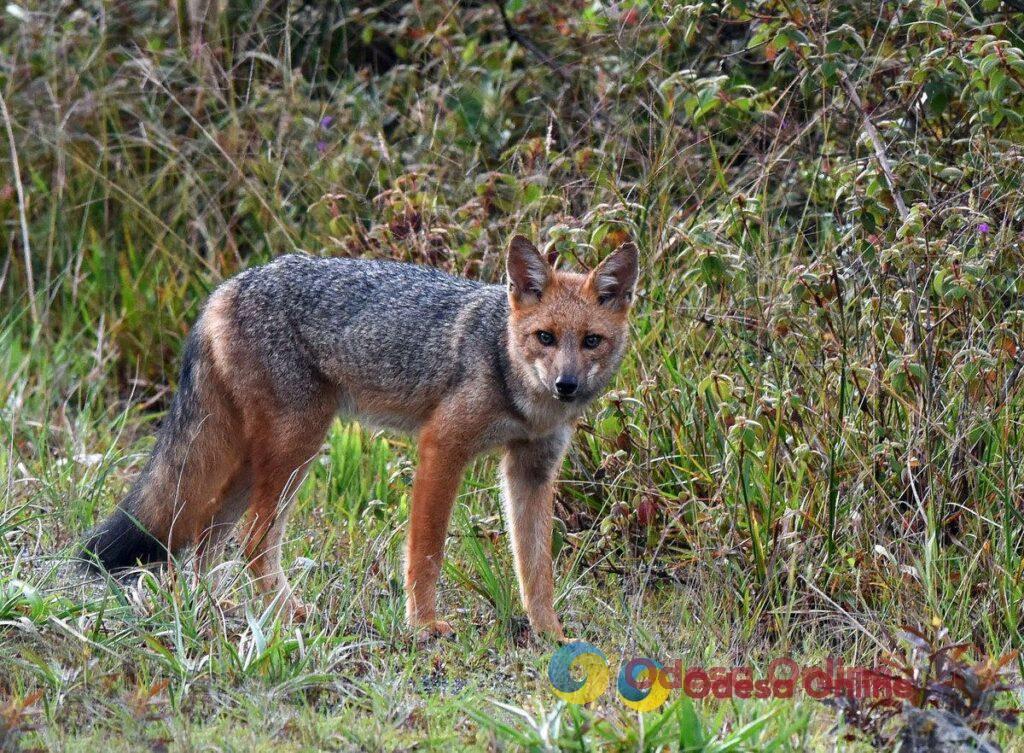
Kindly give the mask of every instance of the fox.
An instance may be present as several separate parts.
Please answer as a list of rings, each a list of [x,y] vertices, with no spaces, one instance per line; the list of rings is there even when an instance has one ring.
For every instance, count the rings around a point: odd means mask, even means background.
[[[452,509],[465,468],[479,454],[500,451],[500,487],[520,597],[533,633],[566,640],[554,606],[552,543],[554,485],[575,424],[589,405],[607,390],[624,357],[639,263],[635,243],[624,241],[588,273],[557,270],[526,236],[516,234],[506,246],[506,284],[491,284],[452,275],[433,267],[395,261],[288,254],[220,283],[205,303],[183,346],[178,385],[146,463],[111,515],[83,538],[80,555],[92,569],[109,572],[160,562],[193,547],[199,572],[223,549],[233,530],[258,593],[293,620],[305,620],[309,608],[295,596],[282,567],[282,542],[292,500],[336,416],[415,437],[419,456],[413,479],[404,562],[406,621],[411,628],[424,634],[450,634],[452,625],[436,617],[436,590]]]

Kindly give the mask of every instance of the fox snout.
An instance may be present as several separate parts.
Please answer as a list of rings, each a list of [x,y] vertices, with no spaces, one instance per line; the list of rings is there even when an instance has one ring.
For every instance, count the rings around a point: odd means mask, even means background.
[[[571,374],[563,374],[558,376],[554,384],[557,397],[563,400],[572,400],[578,391],[579,387],[579,382],[576,376]]]
[[[572,337],[563,337],[554,348],[554,355],[552,361],[552,371],[555,376],[551,391],[558,400],[569,403],[583,391],[579,374],[581,363],[580,354],[574,344]]]

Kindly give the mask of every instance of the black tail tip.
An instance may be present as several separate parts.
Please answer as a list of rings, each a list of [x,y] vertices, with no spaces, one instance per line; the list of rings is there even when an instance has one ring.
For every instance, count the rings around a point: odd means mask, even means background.
[[[119,507],[110,517],[87,534],[81,546],[78,558],[88,570],[96,572],[109,571],[155,562],[167,558],[167,547],[146,530],[139,521]]]

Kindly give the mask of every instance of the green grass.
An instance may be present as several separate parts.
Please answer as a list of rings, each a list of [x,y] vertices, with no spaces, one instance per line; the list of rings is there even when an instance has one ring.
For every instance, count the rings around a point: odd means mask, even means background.
[[[619,658],[642,654],[706,666],[766,666],[777,656],[876,665],[903,626],[948,630],[946,641],[971,643],[978,658],[1023,649],[1022,368],[1024,61],[1017,4],[914,2],[505,3],[512,25],[555,63],[509,40],[493,4],[232,2],[200,30],[183,3],[72,4],[43,0],[6,6],[0,25],[0,88],[6,112],[0,135],[0,486],[0,750],[570,749],[581,750],[859,750],[833,710],[812,699],[672,701],[657,713],[634,714],[609,693],[584,709],[559,704],[545,678],[552,647],[524,633],[491,457],[475,462],[461,490],[440,591],[441,611],[457,628],[455,639],[421,645],[403,623],[401,553],[415,451],[412,441],[338,424],[298,496],[285,557],[290,576],[314,615],[298,628],[261,611],[233,551],[211,578],[197,581],[187,566],[115,583],[85,578],[67,560],[79,535],[109,511],[140,468],[174,386],[180,344],[206,295],[227,276],[288,251],[403,259],[498,281],[506,240],[523,231],[559,255],[561,265],[587,267],[628,236],[641,248],[642,270],[629,353],[612,393],[581,422],[561,475],[555,536],[559,609],[568,632]],[[1010,729],[990,732],[1007,750],[1024,750]]]

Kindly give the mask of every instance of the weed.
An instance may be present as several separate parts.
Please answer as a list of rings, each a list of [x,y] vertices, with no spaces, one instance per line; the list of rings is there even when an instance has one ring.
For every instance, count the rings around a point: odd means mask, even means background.
[[[409,442],[352,425],[334,427],[297,500],[285,560],[313,616],[299,629],[258,608],[232,551],[212,580],[195,580],[188,563],[111,582],[86,579],[68,558],[76,539],[113,506],[139,468],[173,390],[182,340],[207,294],[226,277],[285,252],[402,259],[497,283],[503,246],[515,231],[531,234],[564,266],[587,266],[629,236],[643,258],[630,349],[614,391],[582,421],[561,475],[556,532],[560,610],[569,633],[624,654],[631,649],[723,666],[783,655],[877,665],[896,626],[940,621],[949,634],[934,646],[973,644],[980,662],[1022,649],[1022,426],[1024,47],[1020,2],[730,0],[586,2],[422,3],[194,2],[7,2],[0,20],[0,701],[4,745],[64,750],[231,749],[561,748],[596,749],[832,749],[830,712],[813,701],[686,703],[638,717],[605,700],[582,709],[557,707],[544,678],[544,649],[512,641],[520,612],[498,510],[493,458],[475,463],[465,484],[440,593],[459,637],[422,647],[404,626],[400,571],[413,454]],[[980,729],[1005,713],[1000,679],[949,649],[923,691],[927,711],[942,703]],[[1010,750],[1021,743],[1001,723],[982,731]]]

